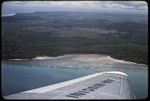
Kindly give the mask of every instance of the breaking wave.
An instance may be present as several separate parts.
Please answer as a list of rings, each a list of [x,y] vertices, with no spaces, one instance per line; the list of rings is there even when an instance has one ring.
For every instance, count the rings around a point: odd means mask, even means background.
[[[13,16],[17,14],[15,13],[10,13],[8,14],[3,14],[2,17],[4,17]]]

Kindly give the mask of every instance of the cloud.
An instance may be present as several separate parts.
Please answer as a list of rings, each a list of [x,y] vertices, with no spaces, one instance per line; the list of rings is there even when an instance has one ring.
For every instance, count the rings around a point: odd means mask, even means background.
[[[93,1],[94,4],[98,6],[102,6],[106,8],[116,8],[131,9],[144,9],[142,10],[147,9],[147,3],[143,1]]]
[[[87,10],[92,11],[96,10],[98,11],[102,9],[121,10],[125,9],[130,11],[131,10],[136,10],[147,11],[148,7],[147,8],[147,3],[144,1],[5,1],[7,2],[3,2],[2,7],[2,12],[11,11],[12,13],[14,9],[14,11],[25,10],[23,11],[27,10],[27,11],[31,9],[32,10],[37,11],[47,10],[51,10],[49,11],[56,10],[75,10],[80,11],[84,10],[89,11]]]

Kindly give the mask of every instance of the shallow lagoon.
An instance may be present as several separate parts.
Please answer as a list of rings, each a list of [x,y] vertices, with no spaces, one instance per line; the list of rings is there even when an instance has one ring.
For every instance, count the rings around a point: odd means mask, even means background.
[[[2,93],[3,95],[7,95],[17,93],[23,91],[29,90],[31,89],[49,85],[76,78],[84,76],[90,74],[98,72],[105,71],[115,70],[122,71],[128,74],[131,85],[134,93],[138,99],[146,98],[148,93],[148,73],[147,66],[133,63],[115,60],[109,57],[97,56],[98,55],[92,56],[88,56],[88,58],[86,54],[86,57],[81,55],[65,55],[67,56],[63,56],[51,58],[41,59],[25,60],[12,60],[2,61]]]

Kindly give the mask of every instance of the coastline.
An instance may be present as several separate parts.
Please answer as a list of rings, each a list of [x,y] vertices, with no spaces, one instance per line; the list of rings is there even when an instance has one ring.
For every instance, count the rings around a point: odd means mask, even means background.
[[[12,13],[8,14],[2,14],[1,17],[7,17],[16,15],[16,13]]]
[[[67,55],[52,56],[48,56],[44,55],[42,56],[38,56],[31,58],[27,59],[29,58],[21,58],[7,59],[3,59],[6,60],[12,60],[17,61],[32,60],[39,60],[37,61],[44,60],[56,60],[62,58],[72,58],[73,61],[89,62],[93,62],[104,61],[108,61],[108,60],[115,63],[121,63],[130,64],[134,64],[148,66],[147,64],[138,63],[125,60],[114,58],[109,55],[103,54],[65,54]]]

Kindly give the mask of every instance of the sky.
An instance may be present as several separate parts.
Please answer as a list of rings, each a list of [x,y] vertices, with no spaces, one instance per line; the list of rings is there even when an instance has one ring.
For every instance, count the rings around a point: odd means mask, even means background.
[[[24,13],[28,12],[43,11],[76,11],[91,12],[95,11],[100,12],[98,11],[111,12],[120,12],[137,13],[147,13],[148,11],[147,2],[143,1],[6,1],[2,3],[2,15],[8,14],[11,13]]]

